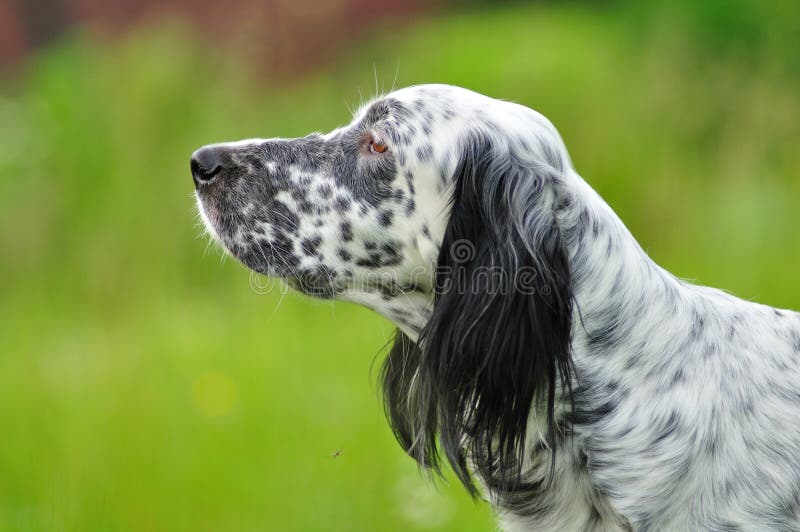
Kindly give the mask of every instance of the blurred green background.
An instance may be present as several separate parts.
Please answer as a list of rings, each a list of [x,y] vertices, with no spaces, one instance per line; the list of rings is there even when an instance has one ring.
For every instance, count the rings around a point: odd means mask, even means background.
[[[378,90],[419,83],[451,83],[528,105],[548,116],[561,131],[578,171],[604,196],[655,260],[678,275],[774,306],[800,309],[800,53],[797,38],[800,2],[688,1],[673,2],[486,2],[415,4],[395,15],[366,20],[333,47],[311,41],[287,65],[273,59],[281,53],[252,53],[269,26],[225,38],[175,11],[97,32],[91,24],[77,24],[4,66],[0,85],[0,531],[493,530],[490,512],[451,481],[431,484],[397,446],[384,419],[374,378],[392,325],[364,309],[260,290],[246,270],[208,245],[195,213],[187,157],[201,144],[248,137],[297,136],[347,123],[350,108]]]

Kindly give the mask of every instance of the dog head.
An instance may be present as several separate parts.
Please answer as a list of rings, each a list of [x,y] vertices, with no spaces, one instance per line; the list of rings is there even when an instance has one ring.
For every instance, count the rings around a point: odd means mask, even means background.
[[[363,106],[350,124],[326,134],[313,134],[297,139],[251,140],[206,146],[193,153],[191,164],[200,212],[209,230],[231,254],[256,272],[283,278],[299,290],[314,296],[350,300],[372,308],[393,321],[402,331],[383,369],[387,413],[402,446],[423,465],[437,465],[437,440],[466,485],[471,486],[467,463],[485,479],[500,485],[518,471],[530,407],[538,400],[547,405],[549,426],[554,430],[553,405],[558,381],[567,382],[570,370],[571,283],[568,259],[556,220],[557,187],[570,165],[565,148],[552,124],[531,109],[450,86],[430,85],[401,89]]]
[[[450,179],[457,163],[457,130],[466,127],[449,87],[417,87],[396,92],[364,106],[350,124],[326,134],[314,133],[300,139],[258,139],[206,146],[193,153],[191,164],[200,212],[209,230],[233,256],[257,272],[286,279],[294,288],[317,297],[355,301],[380,312],[414,336],[423,327],[430,310],[434,269],[446,221]]]

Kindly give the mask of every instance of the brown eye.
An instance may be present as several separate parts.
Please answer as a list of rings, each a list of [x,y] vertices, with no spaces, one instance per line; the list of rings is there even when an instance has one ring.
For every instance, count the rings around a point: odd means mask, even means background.
[[[377,154],[383,153],[388,150],[388,146],[384,143],[378,140],[374,139],[370,141],[370,145],[369,147],[371,152]]]

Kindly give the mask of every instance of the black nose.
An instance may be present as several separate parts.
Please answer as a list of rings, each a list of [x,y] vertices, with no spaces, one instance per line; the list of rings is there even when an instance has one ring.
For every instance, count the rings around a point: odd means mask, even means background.
[[[190,166],[192,175],[196,185],[206,185],[212,183],[223,168],[223,160],[224,148],[217,146],[208,146],[199,149],[192,154]]]

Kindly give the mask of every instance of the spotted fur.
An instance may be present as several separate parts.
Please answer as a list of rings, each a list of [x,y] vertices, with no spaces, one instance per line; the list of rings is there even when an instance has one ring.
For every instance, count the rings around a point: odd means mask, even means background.
[[[362,303],[396,323],[400,331],[382,372],[388,418],[402,447],[423,466],[437,468],[444,458],[467,488],[491,502],[505,530],[704,530],[727,531],[800,530],[800,314],[743,301],[724,292],[685,283],[653,263],[612,210],[575,171],[557,131],[544,117],[525,107],[449,86],[431,85],[400,89],[363,107],[348,126],[298,139],[252,140],[206,147],[194,154],[198,207],[211,233],[237,258],[253,270],[286,279],[305,294]],[[388,146],[386,153],[373,153],[368,146],[376,138]]]

